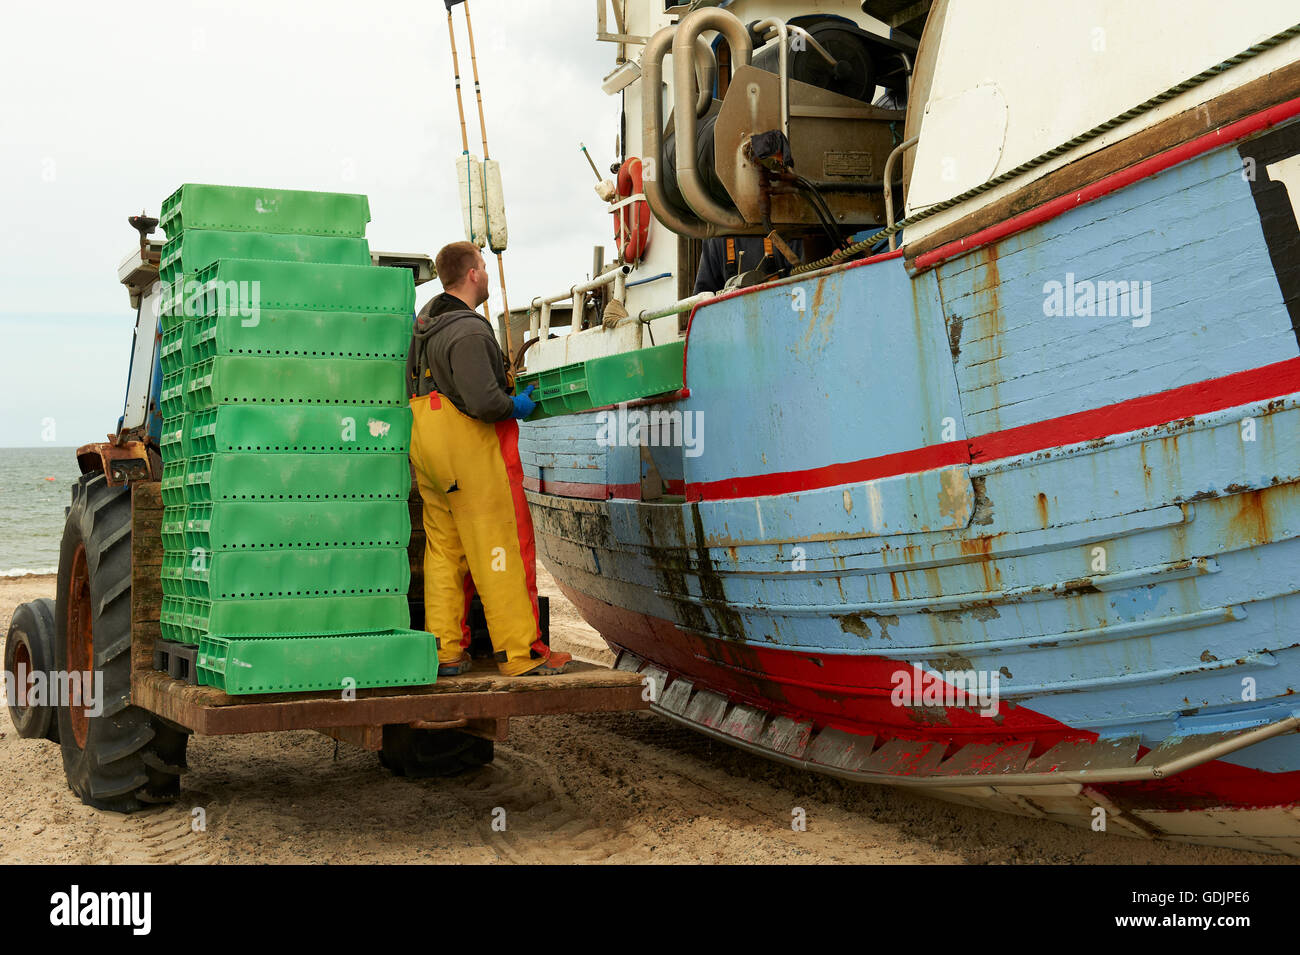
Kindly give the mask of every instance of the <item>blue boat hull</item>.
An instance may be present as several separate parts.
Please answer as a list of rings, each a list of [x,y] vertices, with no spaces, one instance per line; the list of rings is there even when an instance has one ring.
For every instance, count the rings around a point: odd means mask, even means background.
[[[1263,224],[1240,158],[1262,136],[1300,144],[1294,120],[1174,165],[1047,220],[921,270],[892,255],[711,302],[694,313],[686,339],[685,394],[664,402],[555,418],[525,426],[520,443],[541,558],[577,608],[653,687],[659,711],[740,746],[848,778],[922,787],[940,796],[1094,827],[1098,808],[1119,831],[1284,852],[1300,852],[1300,702],[1300,595],[1300,305],[1282,293],[1276,225]]]

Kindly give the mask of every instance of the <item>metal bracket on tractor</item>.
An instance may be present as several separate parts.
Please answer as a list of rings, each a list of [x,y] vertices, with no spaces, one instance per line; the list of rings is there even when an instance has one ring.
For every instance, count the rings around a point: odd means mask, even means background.
[[[153,478],[155,469],[150,450],[144,442],[138,439],[87,444],[77,449],[76,456],[82,474],[103,472],[110,487],[117,487]]]

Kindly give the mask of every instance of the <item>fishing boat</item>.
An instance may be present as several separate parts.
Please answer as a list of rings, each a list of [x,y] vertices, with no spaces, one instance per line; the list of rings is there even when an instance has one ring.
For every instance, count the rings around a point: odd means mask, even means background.
[[[623,101],[615,163],[596,191],[614,219],[615,257],[513,311],[521,380],[538,382],[545,416],[524,425],[519,444],[539,557],[568,598],[617,653],[617,667],[642,674],[655,711],[723,742],[814,772],[1124,835],[1300,855],[1300,180],[1300,26],[1285,0],[1259,0],[1227,15],[1211,0],[1037,2],[946,0],[691,3],[601,0],[597,36],[616,51],[604,89]],[[713,249],[726,285],[696,291],[698,262]]]

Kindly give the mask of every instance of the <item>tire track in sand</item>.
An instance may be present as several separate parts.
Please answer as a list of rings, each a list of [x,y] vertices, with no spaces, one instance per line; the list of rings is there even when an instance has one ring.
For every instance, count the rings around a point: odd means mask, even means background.
[[[118,864],[208,864],[216,861],[210,848],[207,832],[193,832],[191,807],[185,793],[181,802],[126,815],[103,812],[96,838],[96,860]]]
[[[494,763],[469,775],[448,782],[447,790],[479,819],[476,828],[501,861],[516,863],[559,862],[605,863],[634,848],[638,839],[623,827],[604,825],[584,810],[579,800],[565,785],[552,765],[498,742]],[[499,810],[505,810],[504,829],[500,828]]]

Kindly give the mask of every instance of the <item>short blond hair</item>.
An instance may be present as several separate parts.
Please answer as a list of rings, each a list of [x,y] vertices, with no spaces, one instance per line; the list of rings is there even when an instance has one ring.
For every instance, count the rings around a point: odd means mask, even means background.
[[[468,241],[457,241],[445,245],[437,254],[435,261],[435,271],[444,289],[454,287],[463,282],[469,271],[477,267],[481,257],[480,249],[475,243]]]

